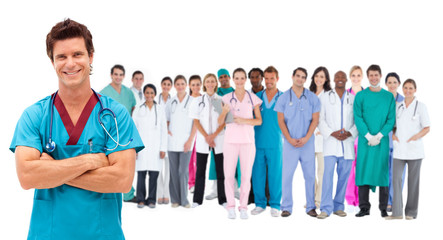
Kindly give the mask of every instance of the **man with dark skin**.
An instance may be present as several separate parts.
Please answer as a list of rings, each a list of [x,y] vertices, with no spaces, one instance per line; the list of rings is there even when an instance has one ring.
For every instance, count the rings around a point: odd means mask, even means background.
[[[263,79],[263,71],[259,68],[252,68],[248,74],[249,79],[252,86],[252,92],[256,94],[264,89],[264,86],[262,85]]]
[[[335,89],[329,91],[322,95],[320,100],[322,104],[322,108],[320,114],[320,119],[319,128],[324,138],[324,145],[325,163],[321,203],[321,213],[316,218],[323,219],[328,217],[333,213],[338,216],[343,217],[347,215],[344,211],[344,202],[347,184],[353,160],[355,157],[353,145],[355,138],[358,133],[353,118],[353,106],[354,96],[345,90],[347,80],[345,72],[339,71],[334,75]],[[335,197],[333,199],[333,189],[334,169],[337,168],[337,180]]]

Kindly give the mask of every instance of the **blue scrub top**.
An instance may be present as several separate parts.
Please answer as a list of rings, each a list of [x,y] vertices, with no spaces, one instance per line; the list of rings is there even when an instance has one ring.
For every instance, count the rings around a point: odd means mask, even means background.
[[[321,106],[320,100],[315,94],[308,90],[304,88],[304,93],[298,98],[294,92],[291,88],[283,93],[279,98],[274,108],[275,111],[283,113],[284,117],[290,136],[295,139],[298,139],[306,136],[312,121],[312,114],[315,113],[320,112]],[[314,146],[314,133],[304,147]],[[291,100],[291,94],[292,96],[292,105],[290,104]]]
[[[392,130],[389,134],[389,144],[390,150],[392,153],[393,149],[393,142],[392,138],[393,134],[393,132]],[[397,93],[397,97],[395,99],[396,103],[399,103],[403,101],[404,99],[404,97],[399,93]]]
[[[121,223],[122,193],[99,193],[70,186],[65,184],[58,187],[47,189],[35,189],[34,200],[28,239],[124,239]],[[54,106],[52,139],[57,144],[53,153],[47,153],[57,160],[73,157],[84,154],[102,152],[108,154],[118,151],[134,148],[137,152],[144,148],[142,141],[128,112],[123,106],[110,98],[102,95],[101,100],[105,108],[110,108],[116,114],[121,143],[126,144],[132,137],[133,141],[126,147],[119,147],[112,151],[107,151],[103,148],[114,148],[115,144],[107,135],[98,122],[98,113],[101,109],[99,102],[96,103],[88,119],[84,129],[76,145],[66,145],[69,138],[68,133],[55,106]],[[45,146],[48,140],[52,104],[50,95],[25,110],[17,124],[12,142],[10,146],[10,151],[15,152],[16,146],[25,146],[35,148],[41,152],[46,151]],[[110,135],[116,138],[116,129],[114,119],[108,115],[101,118]]]
[[[277,113],[274,108],[276,102],[283,93],[279,90],[269,103],[265,90],[264,90],[257,93],[256,95],[263,101],[260,108],[262,119],[262,125],[255,126],[255,142],[257,148],[281,148],[283,141],[281,130],[278,124],[278,118]]]

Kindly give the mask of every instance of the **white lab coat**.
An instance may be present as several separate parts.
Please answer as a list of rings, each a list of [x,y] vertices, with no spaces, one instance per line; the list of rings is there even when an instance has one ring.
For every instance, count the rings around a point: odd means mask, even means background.
[[[215,132],[219,126],[218,121],[219,113],[216,112],[214,106],[212,109],[212,120],[210,124],[209,119],[209,95],[206,93],[193,100],[189,110],[189,117],[193,119],[198,119],[201,125],[206,132],[206,133],[211,134]],[[205,140],[204,136],[197,130],[196,149],[197,153],[202,153],[209,154],[209,146]],[[215,154],[222,153],[223,149],[224,130],[222,130],[217,136],[214,140],[215,144]],[[213,97],[221,101],[221,97],[215,93],[214,93]],[[211,123],[212,127],[212,133],[209,132],[209,127]]]
[[[168,134],[168,151],[180,152],[184,152],[184,146],[189,137],[190,136],[193,124],[193,119],[188,116],[189,109],[192,102],[194,98],[186,94],[181,103],[176,95],[168,101],[166,105],[166,118],[169,123],[169,130],[172,135]],[[191,149],[193,148],[194,140],[191,145]]]
[[[320,134],[317,135],[318,132],[320,132],[318,127],[317,126],[314,132],[315,142],[315,151],[316,153],[323,152],[323,136]],[[318,96],[319,100],[323,96],[325,91],[323,89],[320,94]]]
[[[167,127],[164,107],[156,104],[150,109],[143,103],[135,108],[138,108],[133,117],[136,126],[139,132],[139,134],[145,146],[143,150],[138,153],[136,164],[136,171],[160,171],[162,167],[162,161],[160,158],[160,151],[167,152]],[[156,118],[157,120],[157,126],[156,123]]]
[[[413,160],[422,159],[425,157],[424,150],[424,146],[422,138],[415,141],[407,142],[412,136],[420,132],[424,128],[430,126],[430,120],[426,106],[415,98],[410,105],[406,109],[404,101],[397,103],[396,110],[396,131],[395,135],[398,137],[399,141],[393,141],[393,157],[397,159],[408,160]],[[415,114],[415,118],[413,119],[416,103],[417,107]]]
[[[343,104],[343,116],[342,113],[342,107],[341,100],[335,90],[331,90],[324,93],[320,99],[321,103],[320,119],[319,124],[319,129],[323,137],[323,152],[324,156],[330,156],[343,157],[346,159],[355,159],[354,146],[354,139],[358,136],[358,132],[354,122],[353,106],[354,96],[346,91],[344,92],[345,96]],[[342,146],[342,142],[331,136],[332,131],[333,132],[343,128],[350,132],[352,136],[343,141],[343,148]]]
[[[134,95],[136,102],[135,108],[132,114],[132,116],[135,116],[136,112],[137,111],[138,111],[140,105],[144,103],[145,102],[145,98],[143,92],[142,93],[142,99],[140,99],[139,92],[133,85],[130,89],[131,89]]]

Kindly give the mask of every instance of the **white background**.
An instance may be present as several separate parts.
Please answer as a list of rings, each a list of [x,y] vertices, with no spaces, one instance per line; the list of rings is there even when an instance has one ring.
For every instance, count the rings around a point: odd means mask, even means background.
[[[416,221],[386,221],[380,218],[378,208],[378,194],[371,194],[372,209],[371,216],[360,219],[350,216],[343,218],[334,216],[322,221],[304,215],[304,185],[301,170],[297,169],[294,179],[294,215],[288,218],[271,218],[268,211],[259,216],[250,216],[249,220],[228,220],[225,211],[213,201],[205,201],[203,206],[196,209],[172,209],[168,206],[159,206],[156,210],[136,209],[135,204],[123,204],[123,226],[127,239],[145,239],[156,237],[163,239],[239,238],[306,237],[384,239],[396,237],[411,238],[430,237],[429,233],[436,233],[436,226],[441,227],[441,161],[437,141],[442,132],[439,95],[442,87],[441,76],[443,48],[441,5],[436,1],[282,1],[226,1],[68,1],[12,1],[0,3],[0,41],[2,94],[0,95],[4,121],[1,126],[0,171],[1,193],[0,214],[3,218],[0,231],[8,239],[24,239],[27,234],[32,205],[33,190],[23,191],[16,177],[14,155],[8,150],[16,122],[25,108],[56,90],[58,85],[56,75],[46,54],[45,39],[52,26],[68,17],[86,25],[92,33],[95,49],[92,87],[99,91],[110,82],[110,68],[117,63],[126,66],[127,74],[124,83],[129,87],[132,71],[139,70],[145,72],[145,81],[158,85],[162,77],[168,76],[214,73],[222,66],[230,71],[237,67],[245,68],[275,66],[280,72],[279,88],[285,90],[290,87],[292,70],[301,65],[308,70],[308,82],[316,66],[327,66],[332,77],[337,70],[348,72],[352,65],[358,64],[365,70],[371,63],[380,64],[384,75],[395,70],[402,79],[413,78],[418,82],[418,99],[427,104],[432,123],[431,131],[425,138],[426,157],[422,166],[419,215]],[[366,76],[362,85],[368,85]]]

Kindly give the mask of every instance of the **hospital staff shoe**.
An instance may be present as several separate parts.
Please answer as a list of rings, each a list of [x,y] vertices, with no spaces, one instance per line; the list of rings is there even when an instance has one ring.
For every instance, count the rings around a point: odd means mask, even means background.
[[[243,219],[248,219],[248,217],[249,219],[248,214],[246,209],[241,209],[240,212],[240,218]]]
[[[386,211],[388,212],[392,212],[392,206],[391,205],[387,205],[387,207]]]
[[[346,217],[347,215],[347,213],[342,210],[339,210],[332,213],[334,214],[341,217]]]
[[[381,210],[381,217],[384,218],[389,216],[386,210]]]
[[[145,206],[144,202],[139,202],[137,205],[138,208],[143,208]]]
[[[227,210],[228,212],[228,218],[231,219],[235,219],[236,217],[235,209],[233,208]]]
[[[413,220],[416,218],[411,216],[406,216],[405,219],[408,220]]]
[[[157,206],[153,203],[151,203],[147,206],[152,209],[156,207]]]
[[[364,217],[362,216],[370,215],[370,210],[365,208],[361,208],[359,212],[354,216],[359,217]]]
[[[273,209],[272,207],[270,212],[272,217],[279,217],[280,213],[279,215],[279,210],[274,208]]]
[[[317,217],[319,219],[324,219],[330,216],[325,212],[321,212]]]
[[[191,206],[192,205],[188,204],[182,207],[186,208],[191,208]]]
[[[208,200],[212,200],[216,198],[217,198],[217,193],[212,192],[212,193],[206,196],[205,199]]]
[[[161,205],[162,203],[163,205],[163,198],[159,198],[157,202],[157,203]]]
[[[173,208],[178,208],[179,206],[179,204],[177,203],[172,203],[171,206]]]
[[[169,204],[169,199],[167,198],[163,198],[163,204]]]
[[[284,217],[288,217],[292,214],[288,211],[282,211],[281,216]]]
[[[192,204],[192,208],[196,208],[196,207],[200,206],[200,204],[195,202]]]
[[[403,216],[389,216],[384,218],[386,219],[384,220],[394,220],[403,219]]]
[[[257,215],[265,211],[266,210],[260,207],[257,207],[255,208],[251,211],[251,215]]]
[[[311,209],[311,210],[307,212],[307,216],[308,215],[312,217],[317,217],[318,215],[315,210],[316,209]]]

